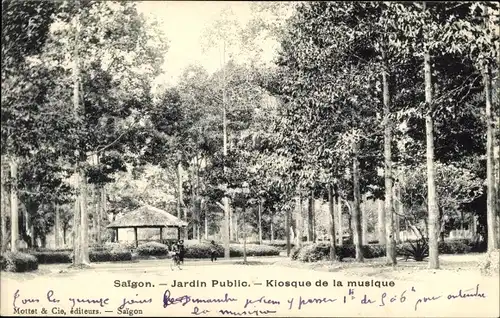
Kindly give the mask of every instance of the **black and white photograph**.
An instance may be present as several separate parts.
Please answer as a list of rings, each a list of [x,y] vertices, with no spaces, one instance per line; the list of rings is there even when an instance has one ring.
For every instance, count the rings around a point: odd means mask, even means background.
[[[2,0],[1,77],[1,149],[0,312],[1,316],[180,317],[500,317],[500,2],[492,1],[174,1],[32,0]]]

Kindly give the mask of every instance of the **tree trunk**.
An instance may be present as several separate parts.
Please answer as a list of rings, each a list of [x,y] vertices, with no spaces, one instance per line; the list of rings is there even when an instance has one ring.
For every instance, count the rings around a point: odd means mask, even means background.
[[[330,214],[330,259],[332,262],[337,260],[336,253],[336,239],[335,235],[336,231],[335,226],[335,201],[333,187],[330,183],[328,186],[328,188],[329,210]]]
[[[236,210],[233,210],[233,214],[234,224],[234,239],[238,244],[239,242],[239,235],[238,218],[238,214]]]
[[[477,219],[476,215],[473,214],[471,220],[471,225],[470,223],[472,235],[474,239],[476,239],[477,233]]]
[[[88,231],[86,205],[86,184],[85,175],[80,164],[82,157],[78,148],[76,156],[77,161],[75,187],[78,193],[78,197],[75,202],[74,221],[73,231],[74,233],[73,243],[74,247],[74,257],[73,264],[76,266],[84,265],[89,263],[88,246]],[[76,29],[74,50],[73,87],[73,105],[76,116],[79,116],[80,104],[80,60],[79,55],[80,17],[78,13],[75,19],[75,27]]]
[[[41,248],[45,248],[44,249],[48,246],[47,245],[46,235],[42,233],[41,235],[40,233],[40,238]]]
[[[79,265],[82,258],[81,233],[81,206],[80,202],[82,197],[78,194],[75,200],[74,204],[73,227],[73,265]],[[74,177],[75,188],[80,191],[80,175],[78,172]]]
[[[177,168],[178,182],[178,208],[177,212],[179,216],[178,217],[186,222],[188,222],[187,215],[187,210],[184,205],[183,192],[183,175],[182,162],[179,160]],[[183,238],[186,239],[188,238],[188,233],[189,225],[183,228]]]
[[[391,109],[390,104],[390,93],[388,81],[388,72],[385,51],[383,51],[382,56],[384,64],[384,68],[382,73],[383,85],[384,122],[384,167],[385,189],[385,221],[384,219],[386,230],[386,255],[388,264],[396,265],[396,256],[394,236],[393,204],[392,191],[393,184],[392,165],[392,148],[391,150],[392,134]]]
[[[32,242],[32,240],[29,232],[28,219],[26,211],[25,213],[20,213],[19,216],[19,222],[18,227],[19,231],[18,238],[18,248],[19,246],[19,240],[20,240],[27,244],[28,249],[30,249],[33,247]],[[28,210],[30,208],[29,204],[31,203],[29,201],[27,206]]]
[[[61,247],[60,228],[61,230],[60,211],[60,207],[56,205],[54,205],[55,213],[54,236],[55,242],[55,247],[56,249]]]
[[[34,248],[36,248],[38,247],[36,239],[36,236],[34,224],[34,217],[31,218],[33,219],[29,219],[29,216],[27,212],[26,215],[27,220],[30,220],[27,222],[29,229],[31,242],[31,246]],[[33,215],[37,215],[35,214],[30,214]],[[36,209],[34,212],[36,213]],[[37,208],[38,210],[38,207]]]
[[[258,207],[258,230],[259,240],[259,244],[261,244],[263,243],[262,232],[262,202],[263,201],[259,200]]]
[[[244,260],[242,261],[246,264],[247,263],[246,244],[246,235],[247,237],[246,230],[246,222],[245,217],[246,209],[247,208],[243,207],[242,213],[242,217],[243,229],[242,227],[243,235],[243,256]]]
[[[291,249],[290,242],[290,211],[287,209],[285,209],[285,231],[286,241],[287,255],[289,258]]]
[[[195,163],[191,164],[191,211],[192,231],[193,239],[197,239],[198,238],[197,227],[197,208],[196,197],[195,180],[196,176],[195,175]]]
[[[395,245],[398,241],[398,233],[397,224],[399,209],[398,194],[397,189],[398,185],[397,181],[393,180],[393,189],[392,193],[393,203],[393,227],[394,233],[393,231]]]
[[[9,212],[8,209],[10,205],[8,202],[8,196],[7,192],[5,188],[6,176],[5,170],[3,165],[0,165],[1,179],[1,192],[0,196],[1,202],[1,231],[2,229],[1,236],[2,241],[1,244],[1,251],[2,253],[6,251],[8,246],[9,240],[9,235],[10,231],[7,225],[7,217]]]
[[[200,168],[200,162],[198,161],[198,157],[196,157],[196,167],[195,165],[196,171],[196,210],[197,230],[197,237],[199,242],[201,243],[202,238],[201,233],[201,223],[202,201],[200,197],[200,172],[199,174]]]
[[[494,183],[496,186],[496,197],[495,199],[496,203],[497,225],[496,231],[497,237],[497,244],[500,244],[500,142],[499,138],[500,126],[500,115],[498,112],[500,109],[500,46],[496,45],[496,66],[494,70],[495,72],[493,90],[493,98],[492,105],[493,109],[497,110],[496,116],[493,114],[494,121],[496,122],[496,126],[493,131],[492,136],[493,136],[494,154],[494,165],[496,173],[496,177]],[[497,39],[500,35],[500,30],[497,26],[496,28],[494,28]]]
[[[486,149],[486,156],[487,160],[486,164],[487,170],[487,211],[488,251],[491,251],[499,248],[499,245],[497,237],[496,214],[496,196],[495,182],[494,151],[494,121],[491,98],[492,91],[491,84],[491,76],[489,67],[485,64],[484,75],[484,87],[486,107],[487,140]]]
[[[434,151],[433,113],[432,98],[432,77],[430,55],[429,50],[426,44],[424,44],[424,63],[425,85],[425,99],[428,109],[425,117],[426,127],[426,146],[427,168],[428,212],[429,217],[428,217],[429,255],[429,267],[432,269],[439,269],[439,253],[438,248],[439,232],[440,228],[439,223],[439,213],[436,193],[435,178]],[[424,3],[424,11],[425,9],[425,1]]]
[[[205,232],[204,234],[205,240],[208,240],[209,236],[208,219],[208,212],[205,208],[204,219],[204,228]]]
[[[401,219],[404,214],[404,207],[402,202],[401,193],[401,184],[398,182],[396,189],[397,191],[396,195],[397,201],[397,208],[398,206],[397,212],[395,216],[395,239],[396,243],[400,243],[401,242],[401,238],[400,231],[401,230],[400,225]]]
[[[92,216],[92,222],[90,236],[91,242],[93,239],[94,243],[98,244],[97,239],[97,235],[96,231],[97,225],[97,220],[95,212]]]
[[[313,227],[312,225],[313,232],[312,230],[313,237],[312,238],[313,243],[316,243],[317,239],[316,222],[316,214],[315,210],[316,206],[315,204],[316,202],[314,198],[313,201],[313,206],[312,223]]]
[[[378,236],[379,244],[384,245],[386,245],[386,234],[385,221],[385,217],[384,200],[377,200],[378,206]]]
[[[234,214],[231,208],[229,206],[229,212],[228,210],[229,217],[228,215],[229,221],[229,229],[228,227],[229,235],[229,240],[231,241],[235,241],[234,221]]]
[[[62,239],[63,237],[63,245],[66,246],[67,242],[67,237],[66,239],[67,235],[66,236],[67,232],[67,231],[66,227],[63,227],[63,231],[62,235],[63,233]]]
[[[311,191],[309,196],[308,205],[308,233],[307,238],[308,242],[310,242],[314,240],[313,225],[314,204],[314,200],[313,191]]]
[[[270,242],[273,243],[274,243],[275,238],[274,235],[275,234],[274,231],[274,216],[273,212],[271,212],[270,217]]]
[[[87,210],[88,204],[87,200],[88,186],[85,173],[82,169],[81,174],[82,174],[81,179],[80,187],[81,191],[81,202],[80,200],[81,207],[81,211],[80,215],[81,219],[81,247],[82,245],[81,254],[81,261],[80,259],[81,264],[90,264],[89,255],[89,235],[88,216],[88,212]]]
[[[106,185],[103,185],[101,189],[101,203],[100,208],[101,206],[100,218],[100,222],[102,222],[105,215],[106,217],[107,215],[107,204],[106,189]],[[100,240],[102,243],[102,232],[100,231],[99,230]]]
[[[225,68],[226,42],[224,38],[223,45],[223,83],[222,87],[223,121],[223,152],[224,158],[227,158],[228,144],[226,109],[226,79]],[[230,259],[230,222],[229,215],[230,211],[229,198],[224,196],[224,211],[225,221],[224,228],[225,226],[224,235],[224,255],[225,259]],[[224,163],[224,173],[227,174],[227,168]],[[227,183],[226,188],[227,190]]]
[[[367,231],[368,221],[368,217],[367,213],[368,213],[366,206],[367,206],[367,200],[365,195],[361,204],[361,209],[362,231],[362,244],[364,245],[368,245],[368,235]]]
[[[349,212],[348,223],[348,231],[350,240],[354,243],[354,239],[353,224],[353,214],[351,210],[349,208],[350,214]]]
[[[340,196],[338,196],[338,224],[339,242],[339,246],[343,246],[343,236],[344,238],[343,231],[343,218],[342,201]]]
[[[182,180],[183,176],[182,171],[182,164],[180,160],[177,164],[177,183],[178,181],[177,188],[178,193],[177,208],[177,217],[181,219],[185,219],[182,214],[183,196]]]
[[[101,190],[98,186],[95,190],[96,192],[95,196],[96,204],[95,216],[96,222],[96,227],[95,231],[96,239],[97,244],[102,244],[101,235],[102,210],[101,205],[102,205]]]
[[[17,243],[19,235],[19,223],[18,202],[17,175],[18,165],[16,160],[12,159],[10,162],[10,171],[12,182],[10,193],[10,199],[11,215],[10,219],[11,227],[11,251],[16,253],[18,245]]]
[[[353,215],[354,229],[355,233],[353,238],[356,250],[356,262],[363,262],[364,258],[363,256],[361,243],[362,243],[361,215],[360,206],[360,195],[359,174],[358,147],[359,147],[358,143],[355,139],[353,142],[353,184],[354,200]]]
[[[301,248],[302,244],[302,235],[303,237],[302,230],[302,196],[299,192],[299,196],[297,197],[296,218],[296,246]]]

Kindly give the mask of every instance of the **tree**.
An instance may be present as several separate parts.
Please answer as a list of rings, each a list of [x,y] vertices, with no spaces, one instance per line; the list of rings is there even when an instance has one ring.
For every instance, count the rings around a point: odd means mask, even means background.
[[[492,251],[499,248],[497,221],[497,207],[498,203],[494,201],[499,200],[497,196],[495,186],[495,170],[494,149],[495,143],[494,139],[495,123],[495,114],[492,104],[494,100],[492,94],[496,90],[492,88],[492,70],[496,62],[497,76],[498,78],[498,59],[500,54],[497,44],[497,48],[489,47],[491,55],[486,57],[483,63],[483,75],[484,85],[486,122],[487,130],[486,155],[487,160],[486,164],[487,184],[487,211],[488,233],[488,250]],[[488,6],[483,6],[482,10],[485,17],[484,37],[488,38],[492,43],[495,36],[498,42],[498,35],[494,33],[495,27],[498,23],[498,17],[494,18],[494,14],[490,15]],[[498,97],[496,97],[497,105],[498,109]],[[498,5],[496,11],[498,16]],[[497,184],[498,187],[498,179]]]
[[[28,70],[30,57],[39,53],[46,39],[49,27],[52,21],[52,15],[55,11],[55,4],[49,3],[27,3],[23,1],[10,1],[4,0],[2,4],[2,90],[2,148],[2,158],[6,158],[10,163],[11,182],[10,195],[11,251],[17,251],[18,229],[18,167],[36,146],[29,137],[39,137],[40,130],[33,131],[29,128],[34,119],[26,115],[31,106],[31,102],[35,101],[39,92],[38,88],[43,88],[44,86],[39,77],[35,76]]]
[[[427,72],[433,83],[433,91],[427,90],[427,100],[432,99],[432,104],[426,105],[430,109],[435,131],[440,132],[436,136],[434,142],[442,143],[446,141],[446,147],[436,147],[434,151],[436,158],[447,161],[458,152],[462,155],[477,156],[482,148],[477,142],[483,138],[470,138],[476,136],[466,121],[461,121],[472,112],[470,106],[476,108],[480,99],[477,91],[485,88],[483,75],[483,86],[478,80],[485,68],[483,62],[488,61],[493,62],[495,51],[491,45],[494,41],[494,33],[487,31],[484,24],[485,18],[483,14],[484,8],[498,11],[498,6],[491,2],[469,3],[457,6],[450,3],[439,4],[435,3],[428,3],[423,6],[408,6],[413,13],[409,14],[405,13],[400,15],[408,19],[398,25],[408,24],[412,31],[406,33],[415,37],[419,34],[424,34],[426,38],[414,47],[416,54],[428,52],[430,56],[424,55],[425,60],[432,56],[433,68],[427,67]],[[461,128],[458,133],[473,141],[463,148],[457,148],[454,144],[462,144],[462,140],[449,138],[453,131],[448,125],[453,124],[458,121]],[[438,264],[434,251],[430,266],[435,268]],[[428,225],[433,228],[433,233],[437,231],[438,225],[432,222]],[[440,127],[440,121],[446,116],[449,120]],[[437,242],[432,242],[432,250],[437,250]],[[459,67],[451,67],[450,61],[458,60],[453,64]],[[433,234],[432,241],[436,239],[437,235]],[[483,96],[484,104],[488,104]],[[447,64],[443,67],[445,58]],[[451,113],[459,115],[445,115]],[[471,133],[464,133],[464,130]],[[436,213],[437,208],[432,212]]]
[[[85,265],[88,261],[88,235],[87,192],[88,184],[104,184],[111,181],[110,175],[116,171],[123,170],[126,158],[122,155],[135,139],[130,137],[141,129],[140,114],[150,102],[150,81],[160,70],[162,54],[165,48],[160,35],[154,27],[148,31],[145,20],[137,11],[134,4],[126,3],[119,4],[90,2],[71,4],[63,2],[39,59],[49,70],[57,74],[54,78],[55,84],[47,93],[53,98],[50,103],[53,108],[60,107],[67,118],[63,123],[69,126],[70,133],[61,139],[68,143],[67,151],[72,154],[66,162],[76,168],[77,174],[74,185],[80,195],[75,203],[74,232],[77,236],[75,247],[75,265]],[[71,76],[66,66],[70,61],[70,55],[74,66]],[[74,107],[71,113],[63,106],[71,101]],[[99,161],[93,160],[97,154]]]
[[[335,223],[335,203],[334,188],[332,184],[330,184],[328,188],[329,210],[331,219],[330,222],[330,259],[332,262],[336,260],[337,260],[336,249],[336,239],[335,232],[336,234]],[[339,239],[342,240],[342,234]]]
[[[235,45],[236,45],[235,38],[239,31],[239,24],[229,8],[225,8],[221,13],[221,19],[217,20],[210,30],[208,30],[207,43],[205,44],[207,48],[214,47],[222,48],[221,67],[222,74],[221,81],[222,116],[223,142],[223,155],[225,158],[228,154],[227,109],[227,84],[226,69],[227,49]],[[226,195],[223,199],[224,213],[224,257],[229,260],[230,226],[230,204],[229,199]],[[224,173],[227,174],[227,169],[224,167]],[[227,189],[227,184],[222,186]]]
[[[427,170],[428,203],[429,223],[429,265],[431,269],[439,269],[439,253],[438,248],[439,228],[438,224],[439,214],[436,194],[435,179],[434,152],[434,142],[433,119],[432,115],[433,111],[432,88],[431,65],[431,56],[429,50],[429,36],[428,31],[424,33],[423,45],[424,49],[424,63],[425,85],[425,101],[427,108],[425,119],[426,125],[426,148]],[[424,14],[426,9],[426,5],[424,1],[423,6]]]
[[[295,15],[290,21],[287,34],[282,39],[282,51],[277,62],[280,85],[278,92],[284,100],[284,110],[282,116],[288,120],[281,120],[280,124],[287,133],[287,155],[291,156],[301,177],[308,180],[312,183],[314,179],[324,181],[338,179],[339,193],[352,200],[360,199],[359,193],[368,191],[368,185],[377,179],[376,165],[372,164],[374,157],[380,157],[373,146],[379,142],[376,116],[378,111],[366,106],[380,103],[375,78],[381,74],[376,72],[375,51],[369,45],[372,35],[364,29],[370,29],[369,20],[361,20],[367,8],[362,5],[347,3],[337,4],[313,3],[300,5]],[[362,173],[354,172],[353,167],[363,167]],[[359,211],[358,204],[353,204],[353,210]],[[361,239],[357,248],[361,256]],[[344,166],[347,161],[353,165]],[[364,22],[359,30],[360,21]],[[354,213],[357,218],[361,213]]]

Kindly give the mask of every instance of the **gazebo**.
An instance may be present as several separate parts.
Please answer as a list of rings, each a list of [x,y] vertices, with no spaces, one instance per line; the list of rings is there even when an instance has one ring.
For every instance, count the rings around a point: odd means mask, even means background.
[[[134,230],[135,245],[138,246],[138,239],[137,228],[160,228],[160,241],[163,240],[163,228],[177,228],[177,238],[180,239],[181,228],[188,225],[186,222],[171,214],[166,211],[147,205],[146,205],[126,214],[122,217],[114,221],[106,227],[116,230],[116,239],[118,242],[118,229],[123,228],[133,228]]]

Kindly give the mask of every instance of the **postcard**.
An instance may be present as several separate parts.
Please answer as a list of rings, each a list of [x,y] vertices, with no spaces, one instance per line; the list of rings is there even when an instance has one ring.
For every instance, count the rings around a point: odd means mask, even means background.
[[[6,0],[2,1],[1,202],[0,312],[2,316],[189,317],[500,317],[499,256],[500,203],[499,2],[389,2],[117,1],[36,1]]]

